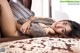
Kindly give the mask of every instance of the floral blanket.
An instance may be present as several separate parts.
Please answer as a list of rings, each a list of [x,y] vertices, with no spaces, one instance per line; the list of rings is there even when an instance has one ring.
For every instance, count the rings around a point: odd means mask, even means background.
[[[7,53],[80,53],[80,40],[79,39],[65,38],[57,38],[43,37],[39,37],[41,38],[37,38],[25,39],[19,40],[8,42],[6,42],[0,43],[0,53],[2,52]]]

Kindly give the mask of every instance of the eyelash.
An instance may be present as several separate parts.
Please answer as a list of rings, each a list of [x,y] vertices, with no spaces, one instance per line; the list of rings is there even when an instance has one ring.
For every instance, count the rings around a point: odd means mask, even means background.
[[[65,31],[66,30],[62,29],[62,33],[65,33]]]

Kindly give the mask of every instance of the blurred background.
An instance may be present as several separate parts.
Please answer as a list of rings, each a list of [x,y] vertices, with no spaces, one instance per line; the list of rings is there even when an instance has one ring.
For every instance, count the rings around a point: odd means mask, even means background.
[[[80,14],[79,16],[80,12],[80,0],[32,0],[32,8],[31,6],[32,11],[36,12],[35,13],[35,16],[42,17],[50,17],[56,20],[60,20],[67,19],[73,20],[79,23],[80,23]]]

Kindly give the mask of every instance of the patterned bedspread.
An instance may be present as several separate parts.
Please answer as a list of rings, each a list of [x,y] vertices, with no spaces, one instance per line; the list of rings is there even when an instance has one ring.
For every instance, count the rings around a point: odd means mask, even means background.
[[[69,39],[65,38],[57,38],[43,37],[39,37],[41,38],[37,38],[25,39],[19,40],[8,42],[0,43],[0,52],[11,53],[80,53],[80,40],[79,39],[75,39],[67,38]]]

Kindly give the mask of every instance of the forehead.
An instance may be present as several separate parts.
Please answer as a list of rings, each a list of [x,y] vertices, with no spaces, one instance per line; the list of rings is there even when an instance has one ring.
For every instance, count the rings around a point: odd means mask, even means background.
[[[66,27],[67,26],[71,26],[71,23],[66,20],[62,20],[62,21],[57,22],[60,23],[67,23]]]
[[[57,22],[62,23],[66,22],[66,23],[71,25],[70,22],[69,22],[66,20],[62,20]]]

